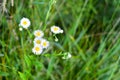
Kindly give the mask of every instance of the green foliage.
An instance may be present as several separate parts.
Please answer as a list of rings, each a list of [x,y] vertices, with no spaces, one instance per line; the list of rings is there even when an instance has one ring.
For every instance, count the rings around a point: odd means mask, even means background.
[[[0,80],[120,80],[120,24],[120,0],[63,0],[13,0],[15,5],[11,6],[11,0],[7,0],[6,5],[6,11],[0,9]],[[34,38],[33,33],[36,29],[40,29],[44,31],[46,37],[51,43],[50,48],[44,51],[44,53],[40,55],[35,55],[32,53],[33,41]],[[60,26],[64,31],[64,33],[56,35],[58,39],[58,43],[54,41],[54,35],[50,35],[50,27],[54,25]],[[20,20],[24,17],[30,18],[31,24],[28,30],[19,31],[19,25]],[[68,59],[62,59],[63,55],[65,57],[67,52],[71,53],[72,57]]]

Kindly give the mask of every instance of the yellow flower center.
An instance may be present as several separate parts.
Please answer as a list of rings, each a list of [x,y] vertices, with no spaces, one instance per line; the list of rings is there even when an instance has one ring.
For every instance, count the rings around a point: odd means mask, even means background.
[[[56,27],[55,26],[54,31],[58,31],[58,27]]]
[[[26,25],[27,23],[27,21],[23,21],[23,24]]]
[[[41,34],[42,33],[38,32],[37,31],[36,36],[40,36]]]
[[[43,42],[43,46],[46,46],[48,44],[45,42]]]
[[[41,44],[41,40],[36,40],[37,45],[38,44]]]
[[[37,51],[40,51],[40,48],[39,47],[35,47],[36,52]]]

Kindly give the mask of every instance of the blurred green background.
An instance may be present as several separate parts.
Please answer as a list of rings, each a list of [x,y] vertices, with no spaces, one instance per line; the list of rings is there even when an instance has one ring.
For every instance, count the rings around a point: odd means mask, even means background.
[[[120,80],[120,23],[120,0],[4,0],[0,4],[0,80]],[[50,48],[46,50],[44,54],[37,56],[32,53],[33,41],[34,38],[33,33],[36,29],[44,30],[45,36],[51,43]],[[56,35],[60,41],[56,42],[55,43],[53,35],[52,36],[50,32],[50,27],[54,25],[59,26],[64,30],[63,34]],[[28,30],[19,31],[19,26],[20,20],[24,17],[30,18],[31,24]],[[69,59],[62,59],[62,56],[67,52],[71,53],[72,57]]]

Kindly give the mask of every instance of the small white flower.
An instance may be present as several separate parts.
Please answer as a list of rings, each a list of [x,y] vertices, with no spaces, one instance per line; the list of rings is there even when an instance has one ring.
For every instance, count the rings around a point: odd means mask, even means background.
[[[69,53],[68,52],[67,58],[71,58],[73,56]]]
[[[41,45],[41,44],[43,40],[42,38],[38,37],[36,37],[33,42],[34,42],[35,45]]]
[[[55,36],[55,41],[58,42],[58,38],[56,37]]]
[[[44,39],[44,41],[43,39],[41,44],[43,48],[48,48],[49,46],[49,41],[48,41]]]
[[[72,56],[68,51],[67,54],[66,52],[62,58],[63,59],[68,59],[72,57]]]
[[[34,31],[34,35],[37,37],[43,37],[44,35],[43,31],[39,30],[35,30],[37,31]]]
[[[26,29],[31,25],[30,20],[27,18],[25,18],[23,17],[20,22],[19,26],[21,26]]]
[[[20,27],[19,30],[22,31],[23,29],[24,28]]]
[[[35,45],[32,50],[33,53],[37,55],[41,54],[43,51],[43,47],[40,45]]]
[[[63,30],[59,28],[61,27],[56,26],[52,26],[51,28],[51,32],[53,32],[55,34],[63,33]]]
[[[63,33],[63,30],[60,30],[60,33]]]

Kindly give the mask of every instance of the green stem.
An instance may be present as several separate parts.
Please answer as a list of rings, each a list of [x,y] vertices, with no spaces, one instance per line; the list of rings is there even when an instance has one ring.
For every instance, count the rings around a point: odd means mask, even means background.
[[[45,20],[44,27],[43,26],[43,31],[46,29],[47,25],[46,25],[49,17],[50,15],[50,11],[52,7],[52,6],[55,2],[55,0],[50,0],[49,7]]]

